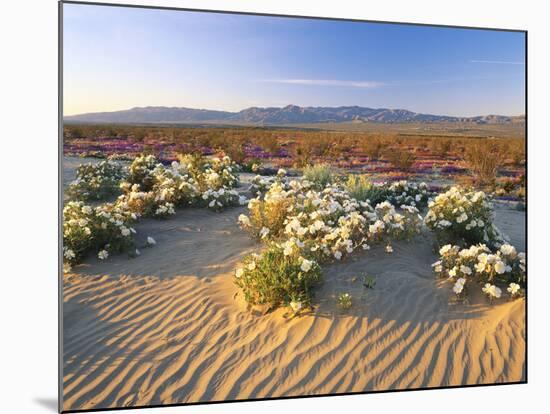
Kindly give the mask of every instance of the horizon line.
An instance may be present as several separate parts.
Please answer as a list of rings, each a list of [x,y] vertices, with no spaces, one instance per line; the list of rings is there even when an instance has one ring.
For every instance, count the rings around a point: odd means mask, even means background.
[[[245,110],[254,108],[263,109],[282,109],[288,107],[295,107],[307,109],[310,108],[360,108],[380,110],[401,111],[407,111],[415,114],[456,118],[471,118],[492,116],[515,117],[525,116],[525,113],[508,114],[490,113],[475,115],[457,115],[439,114],[427,112],[418,112],[404,108],[394,107],[378,107],[354,105],[321,106],[288,104],[287,105],[277,106],[248,106],[242,109],[236,111],[221,109],[201,108],[186,106],[149,105],[142,106],[138,105],[123,109],[107,110],[102,110],[70,114],[63,114],[63,118],[70,117],[94,114],[119,112],[137,109],[156,108],[179,109],[186,109],[202,111],[224,112],[236,114]]]

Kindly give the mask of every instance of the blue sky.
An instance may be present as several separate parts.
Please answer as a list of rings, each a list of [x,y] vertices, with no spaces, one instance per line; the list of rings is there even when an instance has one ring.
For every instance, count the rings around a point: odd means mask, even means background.
[[[305,106],[332,106],[353,105],[408,109],[416,112],[462,116],[493,114],[516,115],[524,112],[525,99],[524,78],[524,33],[511,32],[288,18],[64,4],[64,115],[88,112],[120,110],[138,106],[178,106],[236,111],[251,106],[283,106],[290,104]]]

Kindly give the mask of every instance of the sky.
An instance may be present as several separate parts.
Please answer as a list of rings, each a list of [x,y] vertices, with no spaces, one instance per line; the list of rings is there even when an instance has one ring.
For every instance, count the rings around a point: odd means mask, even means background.
[[[375,23],[130,8],[74,4],[63,4],[63,67],[64,115],[127,109],[138,106],[171,106],[236,111],[253,106],[357,106],[400,109],[439,115],[470,116],[493,114],[510,115],[523,114],[525,105],[525,33]]]

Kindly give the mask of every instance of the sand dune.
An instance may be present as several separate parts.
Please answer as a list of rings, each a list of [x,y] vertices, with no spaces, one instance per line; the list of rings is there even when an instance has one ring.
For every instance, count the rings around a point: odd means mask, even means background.
[[[429,234],[420,235],[412,243],[397,243],[390,257],[379,247],[324,268],[324,282],[317,291],[315,313],[287,320],[282,309],[267,315],[247,310],[232,283],[232,272],[241,257],[260,247],[237,228],[236,218],[244,209],[234,209],[219,213],[195,209],[181,210],[175,218],[166,221],[144,220],[136,226],[140,244],[149,235],[158,240],[155,247],[143,249],[140,258],[129,259],[122,255],[111,257],[105,263],[92,259],[64,277],[64,326],[64,409],[79,409],[269,397],[519,381],[525,379],[525,303],[523,299],[490,305],[483,297],[473,297],[468,304],[453,303],[448,285],[434,279],[429,265],[435,260]],[[497,222],[506,223],[508,231],[523,228],[524,212],[497,209]],[[335,296],[341,292],[350,292],[353,298],[353,306],[347,313],[335,308]],[[375,289],[365,289],[359,279],[366,271],[376,279]],[[521,231],[511,231],[512,242],[523,251],[525,239]]]

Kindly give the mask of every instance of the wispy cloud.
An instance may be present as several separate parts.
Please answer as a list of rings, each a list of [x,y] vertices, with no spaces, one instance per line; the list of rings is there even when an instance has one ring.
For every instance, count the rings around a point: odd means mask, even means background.
[[[470,60],[470,63],[474,63],[491,64],[495,64],[514,65],[524,65],[524,62],[516,61],[507,61],[489,60]]]
[[[387,85],[385,83],[372,81],[362,81],[340,80],[314,79],[269,79],[265,80],[260,80],[260,82],[273,83],[288,84],[301,85],[324,86],[339,86],[359,88],[376,88]]]

